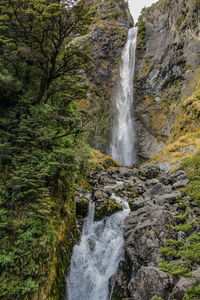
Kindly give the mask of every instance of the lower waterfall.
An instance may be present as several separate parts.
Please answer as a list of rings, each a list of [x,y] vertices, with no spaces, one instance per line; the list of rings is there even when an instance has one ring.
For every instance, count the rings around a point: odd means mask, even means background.
[[[123,256],[123,237],[124,219],[128,215],[130,210],[127,202],[113,193],[111,197],[123,207],[123,211],[114,214],[98,222],[94,222],[94,202],[90,201],[88,215],[84,223],[80,244],[74,246],[69,273],[66,282],[66,300],[110,300],[113,295],[109,295],[109,279],[117,271],[120,260]],[[122,61],[120,67],[120,78],[118,85],[115,104],[116,106],[116,115],[114,122],[111,148],[112,156],[123,165],[128,166],[136,161],[136,157],[134,147],[134,141],[135,137],[132,116],[133,92],[133,82],[135,59],[135,55],[137,27],[129,30],[127,43],[122,52]],[[89,200],[92,195],[88,195]]]
[[[135,134],[132,109],[133,103],[133,83],[135,64],[135,55],[137,32],[137,28],[129,29],[128,38],[127,42],[122,52],[118,84],[116,92],[114,96],[115,99],[114,104],[114,109],[115,115],[113,125],[112,137],[111,146],[111,154],[114,159],[122,164],[122,165],[129,166],[136,161],[135,142]]]
[[[123,255],[123,222],[125,218],[129,213],[130,210],[127,202],[118,197],[113,194],[111,197],[123,207],[123,211],[116,213],[109,217],[97,222],[94,222],[94,202],[90,201],[88,215],[84,223],[80,244],[74,247],[71,262],[69,274],[66,281],[67,285],[67,300],[107,300],[109,295],[109,278],[117,271],[119,262]]]

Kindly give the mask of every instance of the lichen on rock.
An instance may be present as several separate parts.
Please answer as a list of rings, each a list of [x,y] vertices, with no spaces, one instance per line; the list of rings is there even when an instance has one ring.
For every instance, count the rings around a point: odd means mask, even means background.
[[[142,159],[147,159],[155,156],[155,160],[169,163],[175,165],[181,160],[193,154],[199,150],[200,143],[199,138],[200,128],[198,99],[199,93],[199,68],[200,60],[199,53],[200,49],[199,34],[199,1],[187,1],[183,0],[179,1],[160,0],[148,8],[143,9],[142,14],[139,19],[138,26],[138,37],[136,55],[136,67],[135,86],[136,126],[138,133],[138,150]]]

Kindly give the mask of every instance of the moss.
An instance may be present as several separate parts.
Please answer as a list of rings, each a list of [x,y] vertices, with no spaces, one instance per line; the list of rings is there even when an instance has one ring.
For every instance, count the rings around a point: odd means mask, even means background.
[[[135,200],[134,199],[130,199],[128,202],[129,206],[131,211],[134,211],[134,206]]]
[[[200,235],[198,231],[196,231],[200,223],[199,213],[200,201],[200,152],[184,160],[179,167],[179,169],[184,169],[189,177],[190,181],[183,189],[184,197],[177,199],[179,209],[183,212],[173,217],[177,225],[171,226],[173,238],[166,240],[166,245],[159,250],[166,259],[160,261],[160,266],[161,270],[180,277],[180,276],[191,277],[192,272],[198,269],[200,262]],[[200,287],[198,279],[194,284],[186,293],[183,299],[198,299]],[[185,239],[183,240],[173,239],[177,232],[185,232]],[[193,217],[192,222],[190,212],[191,210],[195,210],[192,216]]]
[[[112,158],[112,157],[105,155],[98,151],[94,149],[92,149],[93,156],[91,160],[90,161],[90,169],[93,170],[111,169],[113,169],[121,165]]]
[[[105,200],[102,208],[100,209],[99,210],[97,206],[95,209],[95,220],[99,220],[107,216],[109,216],[118,211],[124,210],[123,209],[123,207],[114,200],[109,198]]]
[[[196,201],[197,205],[200,205],[200,152],[197,153],[197,154],[187,159],[186,159],[181,163],[180,168],[183,168],[187,173],[190,180],[190,183],[186,185],[186,186],[184,189],[186,193]]]
[[[87,198],[83,197],[80,201],[79,200],[77,204],[76,202],[76,215],[84,217],[86,217],[88,209],[89,201]]]
[[[138,37],[142,40],[140,41],[144,41],[146,29],[145,27],[145,23],[144,22],[140,20],[138,23]]]
[[[66,217],[57,221],[56,228],[56,234],[54,242],[52,246],[51,263],[46,281],[44,286],[33,296],[33,300],[44,298],[48,300],[60,300],[65,299],[65,277],[66,271],[69,266],[72,252],[72,248],[79,237],[78,231],[76,229],[76,214],[74,202],[73,197],[65,202],[65,207],[63,213]],[[68,206],[70,202],[70,207]]]
[[[154,296],[150,299],[153,300],[164,300],[162,298],[157,296],[157,295]]]

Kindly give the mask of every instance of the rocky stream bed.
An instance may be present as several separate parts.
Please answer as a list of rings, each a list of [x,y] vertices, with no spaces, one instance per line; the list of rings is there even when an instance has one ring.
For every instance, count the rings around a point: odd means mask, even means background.
[[[122,198],[128,202],[131,210],[130,214],[125,218],[124,239],[124,257],[120,262],[118,272],[110,278],[110,290],[112,294],[109,299],[143,300],[149,300],[155,295],[167,300],[177,300],[182,299],[186,290],[195,280],[194,278],[187,278],[174,276],[164,272],[159,269],[159,258],[162,256],[158,249],[165,244],[166,239],[173,238],[181,241],[187,239],[184,232],[176,232],[170,229],[170,225],[175,225],[176,221],[173,216],[181,213],[177,200],[182,197],[184,193],[182,188],[189,182],[185,173],[182,169],[174,173],[170,173],[157,167],[152,165],[144,167],[118,167],[113,170],[105,170],[98,172],[91,172],[88,176],[88,181],[91,186],[90,194],[95,204],[95,219],[99,220],[116,212],[122,209],[121,205],[114,200],[113,194]],[[81,218],[86,216],[89,201],[87,195],[89,190],[77,189],[76,196],[77,215],[80,216],[79,229],[82,224]],[[195,203],[190,211],[189,218],[195,220]],[[194,272],[198,280],[200,273],[198,270]]]

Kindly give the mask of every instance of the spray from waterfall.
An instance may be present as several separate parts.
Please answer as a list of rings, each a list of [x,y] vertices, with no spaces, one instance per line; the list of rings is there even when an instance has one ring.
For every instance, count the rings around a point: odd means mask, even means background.
[[[114,106],[114,110],[115,114],[112,133],[111,150],[111,154],[114,159],[124,165],[129,166],[136,161],[135,140],[135,135],[133,115],[132,106],[133,108],[133,82],[135,67],[135,52],[136,48],[137,28],[131,28],[128,33],[128,39],[126,44],[122,52],[121,62],[120,66],[119,79],[117,87]]]
[[[71,262],[70,271],[66,281],[67,285],[67,300],[107,300],[109,296],[109,279],[118,269],[119,262],[123,255],[123,227],[124,229],[123,221],[130,211],[128,203],[121,198],[114,195],[110,196],[123,207],[123,211],[116,213],[109,217],[97,222],[94,222],[94,202],[90,201],[88,216],[85,220],[82,234],[80,244],[74,247]]]

